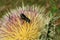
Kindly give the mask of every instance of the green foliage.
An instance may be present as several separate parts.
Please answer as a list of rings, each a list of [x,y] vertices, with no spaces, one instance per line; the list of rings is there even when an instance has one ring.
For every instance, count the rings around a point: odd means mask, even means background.
[[[51,15],[53,16],[56,11],[57,13],[58,8],[57,10],[56,3],[52,0],[50,0],[51,10]]]

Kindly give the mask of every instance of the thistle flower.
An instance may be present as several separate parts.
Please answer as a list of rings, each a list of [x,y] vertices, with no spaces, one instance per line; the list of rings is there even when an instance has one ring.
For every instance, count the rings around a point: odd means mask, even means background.
[[[46,7],[41,7],[37,6],[39,7],[32,5],[34,6],[29,7],[31,6],[26,6],[15,8],[17,9],[12,9],[6,13],[3,17],[3,18],[0,19],[0,40],[39,40],[39,38],[41,35],[42,33],[40,32],[44,29],[45,25],[49,23],[50,19],[47,15],[44,14],[46,9]],[[25,16],[20,15],[23,14]],[[48,11],[47,13],[49,13]],[[27,18],[27,19],[26,20],[26,18]],[[31,21],[28,21],[29,20]]]

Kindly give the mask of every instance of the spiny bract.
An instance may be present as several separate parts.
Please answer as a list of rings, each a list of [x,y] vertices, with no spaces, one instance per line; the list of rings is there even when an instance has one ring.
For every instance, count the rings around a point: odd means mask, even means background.
[[[39,40],[39,38],[41,34],[41,32],[45,26],[45,25],[49,23],[50,19],[47,15],[44,14],[46,9],[45,7],[36,6],[32,5],[33,6],[27,6],[19,7],[15,9],[12,9],[6,13],[3,17],[3,18],[0,19],[0,40]],[[20,14],[22,14],[22,13],[27,17],[30,19],[30,23],[29,23],[22,19],[21,18]],[[49,13],[48,11],[47,13]]]

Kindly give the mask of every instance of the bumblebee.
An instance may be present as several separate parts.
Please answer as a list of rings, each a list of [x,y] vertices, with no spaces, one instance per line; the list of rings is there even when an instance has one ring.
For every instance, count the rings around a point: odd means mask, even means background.
[[[27,17],[22,13],[23,14],[20,14],[21,19],[25,20],[26,22],[30,23],[30,19]]]

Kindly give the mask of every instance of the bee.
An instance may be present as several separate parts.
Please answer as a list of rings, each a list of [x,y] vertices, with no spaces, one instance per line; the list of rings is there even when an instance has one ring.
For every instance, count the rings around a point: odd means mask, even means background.
[[[26,22],[30,23],[30,19],[23,14],[20,14],[21,19],[25,20]]]

